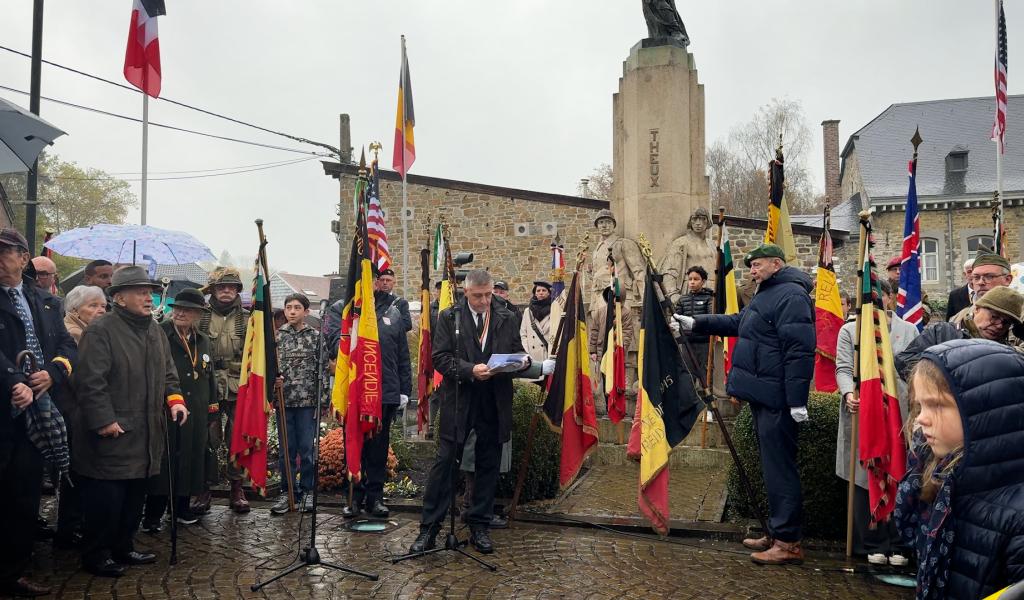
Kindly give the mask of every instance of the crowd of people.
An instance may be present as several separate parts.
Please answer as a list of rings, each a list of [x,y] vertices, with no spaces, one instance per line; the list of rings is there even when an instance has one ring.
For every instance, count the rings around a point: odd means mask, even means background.
[[[210,510],[212,486],[229,483],[229,509],[242,515],[250,510],[241,472],[226,456],[231,437],[249,314],[241,302],[242,280],[234,268],[216,268],[203,288],[177,292],[162,320],[154,317],[154,293],[160,289],[143,268],[95,260],[85,267],[82,283],[60,298],[55,295],[56,267],[46,256],[30,259],[25,238],[14,229],[2,229],[0,243],[0,393],[8,395],[11,409],[0,412],[0,481],[10,493],[0,496],[0,523],[10,538],[0,549],[0,593],[44,595],[51,589],[25,576],[35,538],[49,534],[58,548],[79,550],[84,570],[112,578],[158,557],[135,549],[136,530],[159,535],[170,515],[181,526],[196,523]],[[840,331],[835,356],[841,418],[837,434],[836,475],[856,483],[854,551],[876,564],[918,563],[919,589],[948,590],[956,597],[977,597],[1024,577],[1024,412],[1019,395],[1024,386],[1024,296],[1010,288],[1010,264],[1000,256],[984,253],[965,266],[967,285],[950,293],[946,321],[936,316],[923,332],[895,315],[895,288],[885,279],[878,284],[887,312],[909,459],[890,522],[872,524],[864,468],[849,473],[849,431],[859,409],[854,363],[855,328],[848,295],[842,297],[848,320]],[[431,400],[431,421],[439,419],[437,456],[426,486],[419,533],[409,552],[432,550],[459,483],[452,477],[460,468],[467,484],[461,518],[470,527],[470,544],[483,554],[495,551],[488,531],[508,524],[493,508],[497,478],[510,467],[512,379],[542,383],[554,368],[552,346],[563,307],[549,282],[535,281],[529,301],[520,308],[509,297],[509,284],[482,270],[472,270],[453,306],[439,311],[437,293],[430,307],[433,363],[443,379]],[[710,335],[737,337],[727,384],[728,395],[751,404],[771,513],[763,536],[744,540],[755,562],[768,565],[802,563],[802,492],[797,466],[798,424],[808,419],[807,400],[814,370],[815,320],[811,277],[786,263],[781,248],[766,243],[744,257],[757,291],[737,315],[714,314],[707,272],[697,265],[686,272],[686,292],[678,300],[672,326],[696,347],[694,368],[705,369]],[[280,373],[275,385],[285,405],[280,434],[288,438],[288,454],[281,453],[282,493],[270,510],[276,516],[294,509],[285,490],[294,489],[295,510],[311,511],[318,407],[326,406],[341,332],[342,300],[329,307],[322,324],[312,321],[308,297],[292,293],[275,316]],[[383,492],[391,425],[413,392],[408,336],[413,326],[408,302],[395,293],[395,273],[389,269],[376,274],[374,299],[382,368],[382,415],[380,431],[363,445],[362,476],[343,515],[389,516]],[[55,531],[39,515],[44,471],[60,490]],[[486,365],[492,354],[522,354],[525,358],[517,372],[493,374]],[[590,332],[593,349],[602,347],[604,332]]]
[[[1012,289],[1010,263],[1002,256],[984,252],[965,265],[966,285],[949,293],[947,321],[933,314],[923,331],[896,315],[899,260],[888,262],[888,278],[877,282],[887,321],[907,453],[906,474],[899,483],[891,519],[873,524],[869,505],[868,478],[859,459],[855,473],[849,473],[851,424],[858,416],[860,400],[855,380],[855,322],[848,293],[841,296],[848,321],[840,329],[835,356],[841,418],[837,434],[836,475],[855,482],[853,551],[871,563],[903,566],[916,559],[919,598],[982,598],[1024,578],[1024,402],[1024,296]],[[769,506],[768,530],[762,537],[743,540],[755,563],[772,565],[803,563],[801,486],[797,469],[797,424],[810,418],[806,406],[814,370],[815,324],[811,277],[786,263],[783,249],[767,243],[751,251],[744,260],[758,289],[748,304],[736,315],[704,315],[681,301],[672,328],[699,339],[708,334],[738,337],[727,382],[727,394],[750,404],[758,439]]]

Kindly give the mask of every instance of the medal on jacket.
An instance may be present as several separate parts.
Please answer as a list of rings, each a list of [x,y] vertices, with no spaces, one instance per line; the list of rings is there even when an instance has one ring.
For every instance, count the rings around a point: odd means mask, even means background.
[[[179,333],[178,335],[182,342],[192,366],[192,375],[194,380],[198,380],[199,376],[196,367],[198,360],[198,347],[194,354],[188,344],[188,337],[183,336]]]

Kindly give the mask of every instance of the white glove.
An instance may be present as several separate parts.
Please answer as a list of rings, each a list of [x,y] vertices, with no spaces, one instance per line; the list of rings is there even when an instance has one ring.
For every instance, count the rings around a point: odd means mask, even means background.
[[[695,322],[694,318],[685,315],[673,314],[671,324],[679,324],[672,328],[675,333],[677,333],[681,330],[687,332],[692,330]]]
[[[546,376],[551,374],[555,369],[556,361],[553,359],[545,359],[542,364],[542,375]]]
[[[790,409],[791,416],[795,422],[799,423],[804,422],[809,420],[808,412],[806,406],[801,407],[795,407]]]
[[[401,393],[400,398],[400,407],[401,409],[405,409],[409,401],[409,396]]]

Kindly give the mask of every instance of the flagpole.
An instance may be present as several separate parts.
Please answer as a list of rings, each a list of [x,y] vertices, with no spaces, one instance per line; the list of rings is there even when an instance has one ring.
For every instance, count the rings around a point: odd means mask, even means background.
[[[148,149],[149,101],[149,96],[144,90],[143,95],[143,113],[142,136],[142,165],[141,169],[142,173],[141,180],[141,225],[146,225],[147,221],[147,189],[148,167]]]
[[[409,263],[408,244],[408,230],[409,226],[408,211],[408,196],[407,183],[408,167],[406,163],[406,153],[405,149],[407,130],[407,113],[408,109],[404,98],[402,98],[402,146],[401,150],[403,170],[402,177],[402,202],[403,256],[402,275],[403,297],[408,297],[408,267]],[[405,90],[406,57],[405,36],[401,35],[401,42],[402,95],[409,93]]]
[[[864,297],[862,292],[864,277],[871,276],[864,272],[864,263],[863,259],[869,235],[867,225],[871,214],[867,211],[863,211],[859,214],[860,220],[860,230],[857,261],[861,264],[858,270],[857,300],[855,304],[856,318],[854,343],[853,374],[856,387],[854,393],[859,396],[860,370],[859,362],[861,353],[860,342],[861,330],[863,326],[861,312]],[[847,513],[846,558],[852,558],[853,542],[853,526],[854,496],[856,484],[856,473],[859,424],[859,413],[852,413],[850,417],[851,421],[849,455]]]
[[[724,233],[725,207],[720,205],[719,212],[717,239],[716,264],[716,291],[718,287],[718,280],[723,277],[724,264],[721,250]],[[707,386],[710,393],[714,394],[713,372],[715,349],[719,336],[711,335],[709,341],[706,375]],[[704,409],[702,428],[701,447],[707,448],[706,439],[708,428],[708,421],[709,411]],[[716,306],[717,294],[714,294],[711,301],[711,313],[716,314],[722,307]]]

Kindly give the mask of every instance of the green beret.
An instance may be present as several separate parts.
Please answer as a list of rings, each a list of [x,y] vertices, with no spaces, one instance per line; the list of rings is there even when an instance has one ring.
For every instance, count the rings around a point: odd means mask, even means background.
[[[768,243],[764,243],[748,253],[744,259],[745,265],[749,268],[753,260],[760,258],[767,258],[772,257],[781,259],[785,262],[786,258],[783,249],[777,245]]]
[[[974,262],[973,268],[986,265],[993,265],[1001,267],[1007,270],[1010,270],[1010,265],[1007,259],[997,254],[989,253],[984,253],[982,254],[978,254]]]

